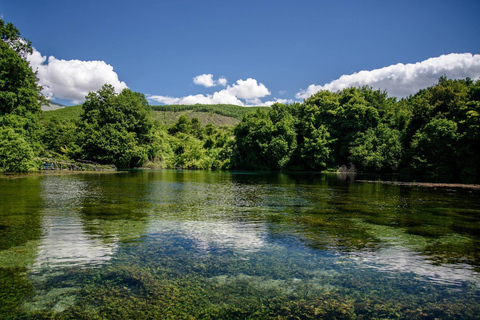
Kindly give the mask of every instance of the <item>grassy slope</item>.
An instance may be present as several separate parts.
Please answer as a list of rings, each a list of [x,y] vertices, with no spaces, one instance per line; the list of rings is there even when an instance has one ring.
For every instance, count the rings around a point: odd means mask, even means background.
[[[254,112],[258,109],[266,109],[269,107],[244,107],[233,105],[173,105],[169,106],[152,106],[152,114],[153,118],[167,125],[173,124],[183,114],[185,114],[191,118],[197,117],[203,125],[211,123],[217,126],[224,126],[222,125],[232,126],[236,124],[242,119],[244,115],[250,112]],[[55,117],[68,120],[71,119],[79,119],[83,109],[78,105],[51,111],[45,111],[44,116],[45,120]]]
[[[75,106],[67,107],[55,110],[47,111],[43,111],[44,119],[46,120],[50,119],[54,117],[61,119],[69,120],[72,119],[79,119],[82,112],[82,108],[81,105],[79,105]]]

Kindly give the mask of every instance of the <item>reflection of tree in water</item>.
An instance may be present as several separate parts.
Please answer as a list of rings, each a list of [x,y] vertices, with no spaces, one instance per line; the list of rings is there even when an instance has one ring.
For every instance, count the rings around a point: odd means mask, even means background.
[[[27,274],[29,265],[34,262],[37,252],[37,242],[41,235],[41,228],[40,205],[42,201],[40,193],[40,178],[15,178],[13,179],[0,179],[0,302],[0,318],[7,319],[21,304],[25,298],[34,294]]]
[[[328,183],[311,188],[305,186],[296,189],[284,188],[283,195],[276,198],[276,210],[270,213],[269,233],[276,237],[294,237],[312,248],[346,254],[360,263],[380,270],[410,272],[426,278],[433,277],[440,281],[452,282],[457,281],[468,281],[473,278],[479,278],[475,269],[478,264],[479,231],[474,223],[467,231],[460,229],[473,221],[479,221],[478,215],[474,218],[473,211],[478,213],[478,209],[459,208],[459,201],[470,206],[474,205],[475,199],[470,193],[459,194],[439,191],[433,194],[423,190],[415,190],[376,184],[359,184],[337,185]],[[303,198],[308,205],[300,208],[291,205],[290,198],[296,199]],[[457,271],[458,263],[464,266]],[[263,198],[269,198],[267,193]],[[277,195],[282,193],[276,190]]]
[[[99,236],[106,243],[127,241],[138,238],[145,234],[145,229],[148,223],[149,214],[151,209],[154,204],[149,197],[150,183],[154,182],[149,177],[149,175],[142,172],[124,172],[126,173],[110,174],[88,175],[84,177],[86,184],[85,190],[87,195],[82,198],[80,211],[82,220],[85,222],[85,229],[89,234]]]
[[[19,246],[23,245],[28,241],[37,240],[41,233],[39,209],[42,199],[40,195],[39,178],[19,178],[17,179],[0,179],[0,250],[5,250],[15,246]]]

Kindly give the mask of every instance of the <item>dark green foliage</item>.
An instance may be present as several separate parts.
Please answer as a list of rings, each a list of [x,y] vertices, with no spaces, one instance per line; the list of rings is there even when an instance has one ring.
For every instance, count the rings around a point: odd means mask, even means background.
[[[464,80],[449,80],[441,77],[438,84],[400,101],[388,97],[386,92],[369,88],[348,88],[338,92],[321,91],[311,96],[302,103],[285,106],[275,105],[270,111],[248,114],[235,129],[236,141],[233,163],[236,168],[272,170],[286,169],[293,170],[320,170],[351,164],[362,171],[375,172],[403,172],[430,174],[452,178],[460,176],[463,181],[477,181],[480,177],[480,81]]]
[[[277,170],[288,167],[291,157],[297,146],[296,120],[285,105],[278,104],[274,104],[268,113],[260,109],[255,113],[247,114],[239,125],[235,127],[236,146],[234,160],[235,166],[244,169],[261,169],[266,170],[270,169]]]
[[[119,94],[115,93],[113,86],[107,84],[98,91],[90,93],[83,105],[80,127],[82,134],[81,145],[83,158],[101,163],[113,164],[121,168],[128,168],[142,165],[148,158],[152,156],[150,147],[153,142],[153,123],[150,116],[148,103],[142,94],[125,89]]]
[[[405,103],[410,105],[412,115],[404,135],[404,145],[406,149],[405,168],[415,173],[423,172],[454,177],[461,176],[462,180],[469,181],[476,181],[480,176],[480,168],[479,101],[479,91],[480,81],[474,82],[468,78],[464,80],[449,80],[443,77],[439,80],[438,84],[419,92],[406,100]]]
[[[1,130],[0,137],[0,171],[29,171],[35,169],[37,165],[34,159],[40,148],[38,137],[38,117],[40,113],[40,104],[44,99],[40,92],[40,88],[37,84],[37,80],[28,63],[24,58],[25,54],[31,51],[30,43],[20,38],[20,32],[10,23],[5,24],[3,20],[0,20],[0,123]]]

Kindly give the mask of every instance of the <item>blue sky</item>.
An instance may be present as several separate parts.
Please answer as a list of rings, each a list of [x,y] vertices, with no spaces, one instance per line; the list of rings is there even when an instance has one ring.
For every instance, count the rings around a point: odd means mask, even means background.
[[[0,13],[4,21],[11,22],[18,27],[24,37],[31,40],[36,51],[29,59],[51,100],[71,104],[80,103],[87,92],[97,90],[105,82],[112,83],[119,90],[125,87],[146,94],[151,104],[174,103],[231,103],[253,105],[298,101],[319,90],[340,90],[346,86],[367,84],[388,91],[391,96],[402,97],[435,83],[439,76],[445,75],[451,78],[480,78],[480,0],[440,1],[337,0],[215,1],[204,0],[134,1],[119,0],[113,1],[48,1],[0,0]]]

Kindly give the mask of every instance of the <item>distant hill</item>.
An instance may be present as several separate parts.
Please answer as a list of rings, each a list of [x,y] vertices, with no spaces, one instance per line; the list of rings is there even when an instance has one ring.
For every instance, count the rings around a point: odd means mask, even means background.
[[[191,118],[198,118],[204,126],[209,123],[219,126],[223,125],[230,126],[236,125],[243,117],[246,113],[254,112],[258,109],[268,109],[268,107],[245,107],[234,105],[219,104],[215,105],[203,105],[198,104],[194,105],[168,105],[152,106],[153,118],[167,125],[175,123],[180,116],[184,114]]]
[[[217,126],[232,126],[237,124],[242,119],[245,114],[252,112],[256,112],[257,109],[268,109],[268,107],[243,107],[235,105],[224,105],[221,104],[217,105],[171,105],[151,106],[152,112],[152,117],[156,120],[166,125],[170,125],[176,122],[180,116],[184,114],[191,118],[197,117],[203,125],[211,123]],[[44,118],[47,119],[54,117],[61,119],[79,119],[82,112],[81,104],[76,106],[66,107],[65,106],[47,111],[44,112]]]
[[[47,120],[51,118],[55,117],[59,119],[63,119],[67,120],[74,119],[79,119],[82,112],[82,108],[80,104],[75,106],[64,106],[63,108],[59,108],[51,110],[44,110],[44,118]]]
[[[42,110],[45,111],[50,111],[57,110],[63,108],[67,107],[66,106],[62,104],[54,102],[49,102],[49,104],[43,105],[41,107]]]
[[[254,112],[258,109],[268,109],[268,107],[244,107],[236,105],[221,104],[213,105],[206,105],[196,104],[194,105],[171,105],[151,106],[152,110],[156,111],[160,111],[181,112],[185,111],[204,112],[213,113],[229,117],[238,118],[236,119],[241,120],[246,113]]]

